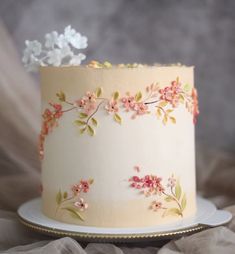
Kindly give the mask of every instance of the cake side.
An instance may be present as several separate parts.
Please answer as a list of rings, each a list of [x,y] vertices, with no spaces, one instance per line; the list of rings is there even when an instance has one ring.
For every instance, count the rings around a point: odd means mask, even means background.
[[[193,67],[177,66],[155,66],[136,68],[115,68],[101,69],[78,67],[41,67],[43,126],[42,130],[40,147],[42,155],[43,212],[49,217],[69,223],[83,225],[113,227],[135,227],[155,225],[167,223],[191,216],[196,212],[195,196],[195,161],[193,111],[195,111],[193,94]]]

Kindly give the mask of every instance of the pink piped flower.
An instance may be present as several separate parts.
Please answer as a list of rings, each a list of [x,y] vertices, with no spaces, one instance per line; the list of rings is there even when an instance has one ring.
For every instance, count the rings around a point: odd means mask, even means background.
[[[171,89],[175,95],[176,94],[177,94],[181,92],[181,83],[180,83],[177,81],[172,81],[171,84]]]
[[[96,109],[96,97],[95,93],[91,92],[88,91],[85,96],[80,99],[76,101],[75,101],[74,105],[84,110],[84,113],[88,115],[93,111]]]
[[[141,178],[137,176],[133,176],[132,179],[132,181],[137,182],[141,182]]]
[[[128,97],[123,97],[121,100],[122,104],[123,102],[123,107],[125,108],[126,112],[130,112],[129,111],[134,109],[135,105],[135,100],[134,96],[126,96]]]
[[[85,202],[83,198],[79,198],[79,200],[74,203],[74,206],[78,208],[81,212],[87,209],[88,208],[88,204]]]
[[[88,91],[87,93],[86,91],[86,95],[82,98],[86,101],[91,102],[96,102],[96,96],[94,92],[92,92]]]
[[[85,113],[88,115],[93,111],[96,109],[96,103],[94,102],[89,102],[87,103],[83,106],[84,112]]]
[[[71,189],[74,194],[75,195],[79,195],[82,190],[81,186],[82,188],[81,184],[75,184],[71,187],[73,188]]]
[[[79,186],[80,184],[81,191],[85,193],[87,193],[88,192],[90,187],[88,181],[82,180],[81,179]]]
[[[173,97],[173,93],[170,87],[166,87],[164,88],[159,90],[160,95],[161,93],[160,99],[163,100],[170,102],[172,101]]]
[[[171,84],[171,86],[166,87],[162,89],[159,89],[160,97],[161,100],[164,100],[170,103],[174,108],[178,106],[179,105],[179,101],[180,97],[179,95],[181,91],[181,83],[179,83],[178,78],[176,81],[172,81]]]
[[[157,194],[161,195],[165,190],[166,189],[162,186],[164,185],[158,184],[155,189]]]
[[[115,113],[119,111],[118,104],[119,103],[115,100],[111,100],[106,104],[105,108],[108,113]]]
[[[50,103],[51,106],[57,111],[61,111],[62,109],[62,105],[60,104],[53,103],[55,104]]]
[[[176,184],[176,180],[173,174],[172,176],[168,178],[168,180],[167,187],[174,188]]]
[[[139,173],[140,171],[140,167],[138,166],[134,166],[134,170]]]
[[[148,107],[145,103],[141,102],[137,103],[136,103],[134,107],[135,112],[136,110],[137,115],[143,115],[147,113],[148,113]]]
[[[162,205],[162,203],[157,201],[153,201],[150,207],[150,209],[151,209],[156,212],[161,209],[163,208]]]
[[[83,108],[85,106],[86,102],[86,100],[82,99],[78,99],[80,100],[75,101],[75,106],[77,106],[81,108]]]
[[[79,195],[81,192],[86,193],[89,191],[90,185],[88,181],[86,180],[82,180],[78,183],[80,184],[75,184],[71,187],[73,188],[71,189],[74,194],[75,195]]]

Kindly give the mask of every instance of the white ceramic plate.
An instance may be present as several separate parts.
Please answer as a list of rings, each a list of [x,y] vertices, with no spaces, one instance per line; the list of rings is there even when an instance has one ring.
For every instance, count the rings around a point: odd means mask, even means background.
[[[66,236],[70,236],[83,241],[90,241],[117,242],[127,242],[145,240],[157,240],[170,239],[195,232],[200,231],[209,227],[213,227],[225,224],[231,220],[232,216],[228,211],[221,210],[217,210],[215,206],[209,201],[200,197],[197,197],[197,213],[193,217],[181,220],[177,222],[163,225],[149,227],[135,228],[107,228],[83,226],[68,224],[51,219],[44,215],[41,210],[41,198],[34,199],[25,203],[19,207],[18,214],[22,223],[32,229],[42,233],[59,237]]]

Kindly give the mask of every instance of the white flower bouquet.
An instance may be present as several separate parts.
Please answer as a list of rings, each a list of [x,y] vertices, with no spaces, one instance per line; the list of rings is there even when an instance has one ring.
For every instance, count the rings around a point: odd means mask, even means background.
[[[26,47],[24,51],[22,60],[25,66],[28,71],[36,71],[39,66],[50,66],[73,65],[80,65],[81,63],[86,57],[83,53],[75,52],[79,50],[87,48],[87,41],[88,41],[87,37],[83,36],[74,29],[69,25],[64,30],[64,34],[58,34],[58,32],[54,31],[45,35],[45,41],[44,46],[36,40],[31,41],[27,40],[25,41]]]

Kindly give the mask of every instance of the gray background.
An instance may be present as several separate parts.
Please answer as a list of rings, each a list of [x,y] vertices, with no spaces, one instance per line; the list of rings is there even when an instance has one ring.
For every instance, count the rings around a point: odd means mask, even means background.
[[[197,127],[197,140],[214,147],[235,151],[235,42],[235,0],[229,0],[174,0],[72,0],[0,0],[0,14],[15,42],[20,54],[24,46],[24,39],[37,39],[42,40],[45,33],[55,29],[61,31],[66,25],[70,24],[89,38],[89,44],[87,52],[88,60],[96,59],[102,61],[107,59],[113,63],[134,62],[151,63],[155,62],[166,63],[180,62],[189,65],[195,65],[195,83],[199,91],[200,109],[201,113]]]

